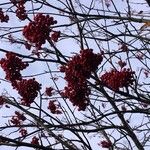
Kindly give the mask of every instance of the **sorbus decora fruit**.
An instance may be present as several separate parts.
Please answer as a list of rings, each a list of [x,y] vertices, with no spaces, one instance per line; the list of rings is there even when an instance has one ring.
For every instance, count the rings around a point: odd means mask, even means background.
[[[23,105],[30,106],[31,102],[32,104],[34,100],[37,96],[38,94],[38,92],[41,88],[41,86],[34,78],[32,79],[28,79],[30,80],[25,79],[21,79],[23,80],[17,82],[15,86],[15,87],[20,95],[22,96],[22,99],[21,100]]]
[[[3,13],[2,8],[0,8],[0,21],[2,22],[6,22],[7,23],[9,19],[9,16],[8,15],[4,15],[4,11]]]
[[[134,80],[134,76],[132,76],[136,73],[133,71],[132,71],[129,69],[123,68],[125,69],[123,69],[120,71],[112,69],[110,72],[107,72],[100,77],[101,80],[103,84],[107,86],[112,89],[112,90],[117,91],[120,89],[118,88],[128,87],[128,86],[133,84]]]
[[[59,37],[60,37],[60,31],[54,31],[51,35],[51,40],[54,40],[52,41],[57,42]]]
[[[51,30],[52,32],[51,25],[53,25],[57,23],[57,22],[54,18],[48,15],[46,15],[46,16],[40,13],[35,16],[33,21],[28,24],[28,25],[24,27],[23,32],[24,37],[31,43],[35,44],[36,48],[39,49],[41,48],[42,44],[45,44],[46,40],[48,40],[52,39],[52,40],[56,42],[57,41],[59,36],[60,36],[60,32],[56,32],[56,31],[51,35],[52,37],[51,39],[50,35]]]
[[[17,126],[21,125],[22,122],[26,120],[26,116],[25,118],[24,114],[19,113],[21,112],[15,111],[15,115],[11,117],[13,118],[10,120],[12,124],[16,125]]]
[[[55,90],[51,87],[47,87],[45,91],[45,95],[48,96],[52,96],[52,91]]]
[[[102,143],[101,144],[102,148],[110,148],[112,145],[112,143],[104,140],[100,142]]]
[[[38,139],[35,135],[32,139],[31,144],[39,145],[39,137]]]
[[[6,75],[5,79],[6,79],[12,82],[12,83],[16,81],[14,80],[21,80],[22,78],[21,74],[20,73],[21,70],[25,69],[28,65],[28,63],[25,63],[21,61],[23,60],[18,57],[12,52],[8,52],[7,54],[6,52],[6,58],[3,58],[0,60],[0,64],[4,71],[5,71]]]
[[[16,5],[17,9],[16,10],[16,16],[21,20],[25,20],[27,17],[27,15],[24,4],[25,4],[24,0],[23,1],[19,1]]]
[[[23,128],[18,132],[20,133],[22,137],[25,137],[27,134],[27,130]]]
[[[56,114],[60,114],[63,113],[59,110],[59,106],[55,103],[57,101],[55,100],[51,100],[53,101],[49,101],[48,109],[52,112],[51,113]]]
[[[60,67],[60,71],[65,73],[65,79],[68,83],[64,90],[63,96],[69,98],[69,99],[73,104],[74,106],[78,106],[78,110],[85,110],[89,103],[90,88],[88,87],[87,83],[87,79],[89,79],[91,75],[92,72],[95,72],[98,67],[98,66],[102,61],[103,58],[101,54],[94,54],[92,49],[86,49],[80,51],[80,54],[75,55],[65,66]]]

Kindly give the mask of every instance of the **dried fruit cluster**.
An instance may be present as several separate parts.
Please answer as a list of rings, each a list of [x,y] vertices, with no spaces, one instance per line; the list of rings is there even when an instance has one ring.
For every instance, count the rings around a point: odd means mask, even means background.
[[[55,90],[51,87],[47,87],[45,91],[45,94],[48,96],[52,96],[52,91]]]
[[[6,55],[6,58],[2,58],[0,61],[1,66],[5,72],[6,73],[6,77],[5,78],[10,81],[11,81],[13,88],[17,90],[18,92],[22,97],[21,102],[22,100],[22,104],[29,106],[34,100],[37,96],[38,92],[41,88],[41,86],[34,78],[32,79],[26,80],[28,79],[22,79],[22,77],[20,71],[24,69],[28,66],[28,63],[25,63],[12,52],[8,52]]]
[[[49,16],[49,15],[38,14],[34,17],[34,21],[30,22],[27,26],[24,27],[23,32],[24,37],[31,43],[34,43],[37,49],[40,49],[43,43],[44,45],[46,41],[47,40],[51,39],[50,34],[51,30],[50,26],[56,24],[57,22],[58,21],[54,20],[54,18]],[[55,41],[57,41],[58,37],[61,34],[56,32],[54,35],[51,36],[54,38],[51,38]]]
[[[39,137],[38,139],[35,135],[32,139],[31,144],[39,145]]]
[[[52,41],[57,42],[59,37],[60,37],[60,31],[54,31],[51,35],[51,40],[54,40]]]
[[[51,100],[53,101],[49,101],[48,109],[52,112],[51,113],[56,114],[60,114],[63,113],[59,110],[59,106],[55,103],[57,101],[55,100]]]
[[[22,60],[16,56],[13,52],[9,52],[7,53],[6,54],[6,58],[2,58],[0,61],[0,64],[4,71],[5,71],[6,75],[5,79],[6,79],[12,82],[12,84],[17,80],[21,80],[22,78],[21,74],[20,73],[21,70],[25,69],[28,65],[28,63],[26,63],[22,62]]]
[[[30,80],[23,79],[20,81],[16,83],[15,87],[20,95],[22,96],[22,99],[21,100],[23,105],[30,106],[30,105],[34,100],[37,96],[38,95],[38,91],[41,89],[41,85],[33,78],[34,79],[28,79]]]
[[[14,5],[15,5],[21,2],[25,3],[25,0],[10,0],[10,2]]]
[[[21,125],[22,122],[26,120],[26,116],[25,118],[24,114],[19,113],[21,112],[15,111],[15,116],[12,116],[12,119],[10,120],[12,124],[17,125],[15,126]]]
[[[132,76],[136,73],[134,72],[129,69],[123,68],[125,69],[123,69],[120,71],[114,70],[114,69],[109,72],[107,72],[100,77],[101,80],[103,84],[107,86],[112,89],[112,90],[117,91],[120,89],[118,88],[128,87],[128,86],[133,84],[134,80],[134,76]]]
[[[15,4],[17,8],[15,12],[16,12],[16,16],[21,20],[25,20],[27,17],[27,15],[24,4],[25,4],[25,1],[23,0],[19,0],[21,1],[17,1],[19,2]]]
[[[27,135],[27,130],[23,128],[18,132],[21,134],[22,138],[23,137]]]
[[[112,143],[104,140],[100,142],[102,143],[101,144],[102,148],[110,148],[112,145]]]
[[[102,62],[102,58],[103,59],[101,54],[94,54],[92,49],[86,49],[80,51],[80,54],[75,55],[67,64],[66,66],[62,66],[60,70],[60,71],[65,72],[65,79],[68,83],[68,84],[65,88],[65,90],[63,94],[66,97],[72,102],[74,106],[78,106],[79,109],[77,110],[85,110],[89,102],[89,98],[90,90],[87,84],[87,82],[86,80],[90,78],[92,72],[97,71],[95,70],[99,67],[97,66]]]
[[[3,22],[8,22],[9,18],[9,16],[8,15],[4,15],[4,11],[3,13],[2,8],[0,8],[0,21]]]
[[[72,102],[73,106],[77,106],[79,111],[82,110],[84,111],[89,104],[89,96],[91,91],[87,84],[86,80],[85,82],[84,82],[81,84],[75,83],[77,84],[73,84],[69,86],[65,87],[65,89],[64,93],[65,97],[70,98],[68,99]]]

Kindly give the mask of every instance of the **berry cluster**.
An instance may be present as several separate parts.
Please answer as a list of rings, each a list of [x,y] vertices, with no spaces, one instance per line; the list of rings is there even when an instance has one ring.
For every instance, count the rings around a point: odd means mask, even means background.
[[[16,5],[17,9],[16,10],[16,16],[21,20],[25,20],[27,17],[27,15],[24,4],[25,4],[24,0],[19,1]]]
[[[59,37],[60,37],[60,31],[54,31],[51,36],[51,40],[54,40],[52,41],[57,42]]]
[[[32,139],[31,144],[39,145],[39,138],[38,138],[34,136]]]
[[[13,88],[17,90],[18,92],[22,97],[21,101],[23,102],[21,103],[27,106],[31,106],[30,105],[34,100],[37,96],[38,92],[41,88],[41,85],[33,78],[34,79],[25,80],[27,79],[22,79],[22,77],[20,73],[21,70],[25,69],[28,65],[28,63],[25,63],[13,53],[12,52],[8,52],[6,55],[6,58],[2,58],[0,61],[0,64],[3,69],[6,73],[6,77],[5,78],[10,81],[11,81]]]
[[[44,45],[47,39],[48,41],[50,38],[50,32],[52,31],[50,27],[52,25],[56,24],[57,22],[58,21],[54,20],[54,18],[49,16],[49,15],[38,14],[34,17],[34,21],[30,22],[28,25],[24,27],[23,32],[24,37],[31,43],[34,43],[37,49],[40,49],[43,43]],[[57,41],[58,37],[60,33],[58,32],[53,35],[53,40]]]
[[[91,91],[89,87],[87,86],[87,82],[85,82],[79,85],[78,83],[71,85],[67,87],[65,87],[65,91],[64,93],[65,97],[70,98],[68,99],[72,102],[73,106],[78,106],[78,109],[79,111],[82,110],[84,111],[89,104],[89,96]]]
[[[133,84],[134,80],[134,76],[132,76],[136,73],[134,72],[129,69],[123,68],[125,69],[123,69],[120,71],[114,70],[114,69],[109,72],[107,72],[100,77],[101,80],[103,84],[107,86],[112,89],[112,90],[117,91],[120,89],[118,88],[128,87],[128,86]]]
[[[80,54],[75,55],[67,64],[66,66],[61,67],[61,71],[63,67],[63,69],[65,73],[65,78],[68,82],[68,84],[74,82],[74,84],[77,82],[82,84],[82,83],[86,81],[86,79],[89,79],[92,72],[96,71],[98,67],[98,65],[102,62],[102,58],[103,59],[101,54],[94,54],[92,49],[84,49],[86,50],[82,50],[81,49]]]
[[[45,91],[45,94],[48,96],[52,96],[52,91],[55,90],[51,87],[47,87]]]
[[[110,148],[112,145],[112,143],[104,140],[100,142],[102,143],[101,144],[102,148]]]
[[[24,3],[25,3],[25,0],[10,0],[10,2],[14,5],[15,5],[21,2]]]
[[[16,56],[13,52],[9,52],[7,53],[6,54],[6,58],[2,58],[0,61],[0,64],[3,69],[6,73],[6,75],[5,79],[6,79],[12,82],[12,85],[15,81],[16,80],[21,80],[22,78],[20,72],[21,70],[25,69],[28,65],[28,63],[26,63],[22,62],[22,60]]]
[[[21,125],[22,122],[26,120],[26,116],[25,118],[24,114],[19,113],[21,112],[15,111],[15,116],[12,116],[11,120],[10,120],[12,124],[16,125],[17,126]]]
[[[21,134],[22,138],[23,137],[27,135],[27,130],[23,128],[18,132]]]
[[[9,18],[9,16],[8,15],[4,15],[4,11],[3,13],[2,8],[0,8],[0,21],[3,22],[8,22]]]
[[[20,81],[16,83],[15,87],[20,95],[22,96],[22,99],[21,100],[23,105],[30,106],[30,105],[34,100],[37,96],[38,95],[38,91],[41,89],[41,85],[33,78],[34,79],[28,79],[30,80],[24,79],[23,79]]]
[[[60,69],[60,71],[65,72],[65,79],[68,83],[68,85],[69,86],[65,87],[65,90],[63,94],[66,97],[74,104],[72,105],[78,106],[79,109],[77,110],[85,110],[89,102],[89,98],[90,90],[87,84],[87,82],[86,80],[90,78],[92,72],[97,71],[95,70],[99,67],[97,66],[102,62],[102,58],[103,59],[101,54],[94,54],[92,49],[86,49],[80,51],[80,54],[75,55],[67,64],[66,66],[62,66]]]
[[[49,101],[48,109],[52,112],[50,113],[57,114],[61,114],[62,113],[58,108],[60,107],[56,104],[55,103],[56,101],[54,99],[53,101]]]

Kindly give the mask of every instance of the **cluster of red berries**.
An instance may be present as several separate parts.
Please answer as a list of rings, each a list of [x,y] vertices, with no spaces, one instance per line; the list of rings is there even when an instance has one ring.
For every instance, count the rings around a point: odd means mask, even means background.
[[[15,5],[21,2],[24,3],[25,3],[25,0],[10,0],[10,2],[14,5]]]
[[[60,37],[60,31],[54,31],[51,35],[51,40],[54,40],[52,41],[57,42],[59,37]]]
[[[91,73],[97,70],[98,66],[102,61],[103,58],[101,54],[94,54],[92,49],[87,49],[79,51],[81,53],[76,55],[69,61],[68,62],[66,66],[62,66],[60,69],[61,72],[65,72],[65,78],[68,82],[68,84],[73,82],[76,83],[82,83],[88,79],[90,78]]]
[[[18,132],[21,134],[22,138],[23,137],[27,135],[27,130],[23,128]]]
[[[55,90],[51,87],[47,87],[45,91],[45,95],[50,96],[52,96],[52,91]]]
[[[18,92],[22,97],[21,101],[23,105],[30,106],[31,102],[32,104],[34,100],[37,96],[38,94],[38,92],[41,88],[41,86],[34,78],[32,79],[26,80],[28,79],[23,79],[20,81],[16,83],[15,88],[16,88]]]
[[[39,145],[39,137],[38,139],[35,135],[32,139],[31,144],[38,145]]]
[[[3,69],[6,73],[6,77],[5,78],[10,81],[11,81],[13,88],[17,90],[18,92],[22,97],[21,101],[23,102],[21,103],[27,106],[31,106],[30,105],[34,100],[37,96],[38,95],[38,91],[41,89],[41,85],[36,81],[35,81],[34,77],[33,79],[26,80],[28,79],[22,79],[22,77],[20,73],[21,70],[25,69],[28,65],[28,63],[25,63],[13,53],[12,52],[8,52],[6,55],[6,58],[2,58],[0,61],[0,64]]]
[[[129,69],[123,68],[125,69],[123,69],[120,71],[114,70],[114,69],[109,72],[107,72],[100,77],[101,80],[103,84],[107,86],[112,89],[112,90],[117,91],[120,89],[118,88],[128,87],[128,86],[133,84],[134,80],[134,76],[132,76],[136,73],[133,71],[132,71]]]
[[[2,8],[0,8],[0,21],[3,22],[8,22],[9,18],[9,16],[8,15],[4,15],[4,11],[3,13]]]
[[[51,113],[56,114],[60,114],[63,113],[59,110],[59,106],[55,103],[57,101],[55,100],[51,100],[53,101],[49,101],[48,109],[52,112]]]
[[[92,49],[86,49],[80,51],[80,54],[75,55],[67,64],[66,66],[62,66],[60,69],[61,72],[65,72],[65,79],[68,83],[67,87],[65,87],[65,90],[63,94],[66,97],[74,104],[72,105],[78,106],[79,109],[77,110],[85,110],[87,106],[89,103],[89,98],[90,90],[87,84],[87,82],[86,80],[90,78],[92,72],[97,71],[95,70],[99,67],[97,66],[102,62],[102,58],[103,59],[101,54],[94,54]]]
[[[24,4],[25,4],[24,0],[22,0],[17,3],[16,4],[17,9],[16,10],[16,16],[21,20],[25,20],[27,17],[27,15]]]
[[[110,148],[112,145],[112,143],[104,140],[100,142],[102,143],[100,144],[102,147],[103,148]]]
[[[44,45],[46,41],[47,40],[51,39],[50,36],[50,32],[52,31],[50,27],[52,25],[56,24],[57,22],[58,21],[54,20],[54,18],[49,16],[49,15],[38,14],[34,17],[34,21],[30,22],[27,26],[24,27],[23,32],[24,37],[31,43],[34,43],[37,49],[40,49],[43,43]],[[53,35],[52,33],[53,37],[53,40],[57,41],[58,37],[60,34],[61,33],[56,33]]]
[[[6,53],[6,58],[2,58],[0,61],[0,64],[3,69],[6,73],[6,75],[5,79],[6,79],[12,82],[12,83],[16,81],[14,80],[21,80],[22,78],[21,74],[20,73],[21,70],[25,69],[28,65],[28,63],[26,63],[22,62],[22,60],[16,56],[13,52],[10,52]]]
[[[24,114],[19,113],[21,112],[15,111],[15,116],[12,116],[11,120],[10,120],[12,124],[16,125],[17,126],[21,125],[22,122],[26,120],[26,116],[25,118]]]
[[[79,111],[82,111],[80,110],[84,111],[89,104],[89,96],[91,92],[90,88],[87,86],[87,82],[83,82],[85,83],[79,84],[78,83],[65,87],[65,89],[64,94],[66,98],[70,98],[68,99],[72,102],[73,106],[77,106]]]

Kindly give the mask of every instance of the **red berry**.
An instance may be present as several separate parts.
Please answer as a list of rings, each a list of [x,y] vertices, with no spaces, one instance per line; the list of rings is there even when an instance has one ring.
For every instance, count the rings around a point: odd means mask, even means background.
[[[23,105],[30,106],[31,102],[32,104],[34,100],[37,96],[38,95],[38,91],[41,89],[41,85],[33,78],[34,79],[30,79],[28,80],[24,79],[16,83],[16,84],[14,88],[16,88],[18,92],[22,97],[22,98],[21,100]]]
[[[18,4],[19,5],[15,5],[17,6],[16,12],[16,16],[21,20],[25,20],[27,17],[27,15],[24,5],[25,4],[20,1]]]
[[[16,80],[21,80],[22,78],[21,74],[20,73],[21,70],[25,69],[28,65],[28,63],[26,63],[22,62],[22,60],[16,56],[13,52],[9,52],[6,54],[6,58],[2,58],[0,61],[0,64],[4,71],[5,71],[6,75],[6,77],[5,78],[13,83]]]
[[[46,88],[45,93],[47,96],[52,96],[52,91],[55,90],[51,87],[47,87],[49,88]]]
[[[34,136],[32,139],[31,144],[39,145],[39,139],[38,138]]]
[[[39,13],[35,16],[33,21],[28,24],[28,25],[24,27],[23,32],[24,37],[31,43],[35,44],[36,48],[39,49],[41,48],[42,44],[45,44],[46,40],[49,39],[50,33],[51,31],[50,26],[55,24],[57,23],[53,18],[48,15],[45,16],[45,15]],[[57,41],[58,37],[60,33],[58,32],[56,32],[53,36],[53,40]]]
[[[102,148],[110,148],[112,145],[112,143],[104,140],[100,142],[102,143],[101,144]]]
[[[135,72],[134,72],[129,69],[124,68],[124,69],[120,71],[114,70],[109,71],[111,72],[107,72],[100,77],[101,80],[103,84],[107,86],[112,89],[112,90],[117,91],[120,89],[118,88],[128,87],[128,86],[133,84],[134,80],[134,78],[133,74],[135,74]]]
[[[101,54],[94,54],[92,49],[86,49],[80,51],[80,54],[75,55],[67,64],[66,66],[62,66],[60,69],[60,71],[65,72],[65,79],[68,83],[69,84],[65,87],[63,95],[69,99],[73,104],[73,105],[78,107],[78,110],[85,110],[89,103],[89,100],[90,90],[87,84],[87,82],[86,80],[90,78],[92,72],[95,72],[98,67],[98,65],[102,62],[102,58],[103,59]]]
[[[15,111],[15,115],[11,117],[13,118],[10,120],[12,124],[16,125],[17,126],[21,125],[22,122],[26,120],[26,116],[25,118],[24,114],[19,113],[21,112]]]
[[[58,109],[59,107],[56,103],[55,105],[56,100],[52,100],[54,101],[49,101],[48,109],[52,112],[50,113],[57,114],[61,114],[62,112]]]
[[[21,135],[23,137],[27,135],[27,130],[22,128],[19,132]]]
[[[51,36],[51,40],[54,40],[52,41],[57,42],[59,37],[60,37],[60,31],[54,31]]]
[[[9,16],[8,15],[4,15],[4,11],[3,13],[2,8],[0,8],[0,21],[3,22],[8,22],[9,18]]]

